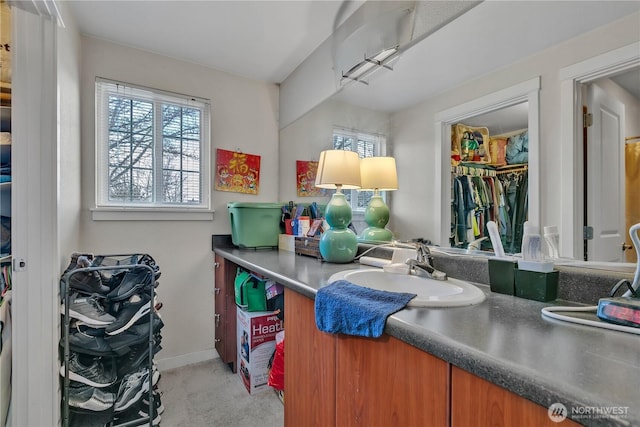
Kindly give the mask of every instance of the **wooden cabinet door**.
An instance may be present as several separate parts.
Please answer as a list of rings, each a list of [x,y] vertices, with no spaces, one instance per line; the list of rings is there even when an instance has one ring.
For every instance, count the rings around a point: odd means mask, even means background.
[[[335,336],[320,332],[315,325],[314,301],[291,290],[285,290],[285,414],[284,421],[285,427],[330,427],[336,425],[335,412]]]
[[[548,415],[548,409],[457,367],[452,367],[451,400],[451,427],[487,426],[498,427],[505,426],[534,427],[577,426],[581,425],[571,420],[567,419],[560,423],[552,422]]]
[[[229,364],[234,372],[236,372],[236,317],[234,289],[234,282],[236,265],[215,253],[214,294],[214,317],[215,347],[221,358],[224,362]]]
[[[336,425],[341,427],[358,426],[401,426],[405,427],[446,426],[448,422],[448,394],[449,368],[446,362],[388,335],[375,339],[340,335],[337,341],[336,379],[337,383]]]

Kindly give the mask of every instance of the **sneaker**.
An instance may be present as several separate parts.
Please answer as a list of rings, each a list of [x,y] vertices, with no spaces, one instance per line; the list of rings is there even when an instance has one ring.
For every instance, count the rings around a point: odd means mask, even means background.
[[[153,396],[153,403],[156,411],[160,416],[164,412],[165,408],[161,401],[161,393],[155,390],[154,389]],[[148,411],[149,403],[149,396],[148,392],[143,395],[140,406],[146,411]]]
[[[129,298],[128,302],[123,304],[117,316],[117,319],[106,327],[105,330],[108,335],[116,335],[128,329],[143,316],[148,314],[151,308],[150,305],[150,298],[145,294],[135,294]]]
[[[145,364],[149,362],[149,347],[148,343],[131,346],[130,351],[125,356],[117,358],[116,362],[118,377],[122,378],[127,374],[138,369]]]
[[[111,289],[103,284],[100,274],[96,271],[85,271],[73,273],[76,270],[80,268],[87,268],[92,266],[92,263],[86,255],[79,255],[76,260],[76,268],[65,273],[65,276],[71,289],[90,294],[96,293],[102,295],[106,295]]]
[[[120,284],[107,295],[107,299],[111,301],[121,301],[126,299],[133,295],[152,283],[152,273],[145,267],[134,267],[126,272],[122,278]]]
[[[114,354],[111,348],[102,336],[92,336],[77,329],[69,332],[69,346],[70,350],[79,353],[96,356],[109,356]],[[60,346],[64,346],[64,342],[61,338]]]
[[[148,342],[149,338],[149,322],[139,325],[133,326],[128,330],[120,334],[111,336],[106,336],[105,340],[114,351],[119,354],[125,354],[131,351],[131,347]]]
[[[98,328],[103,328],[111,324],[115,321],[114,317],[104,311],[103,307],[100,304],[95,297],[79,297],[74,296],[69,307],[69,317],[80,320],[91,327]],[[61,306],[61,313],[64,314],[65,310],[64,303]]]
[[[161,421],[161,417],[158,410],[154,407],[150,418],[149,413],[149,409],[148,402],[146,406],[140,402],[128,410],[123,412],[116,412],[113,421],[113,425],[141,426],[148,425],[150,420],[153,426],[159,426]]]
[[[144,368],[136,372],[131,373],[125,376],[119,388],[115,405],[115,412],[123,412],[139,401],[143,393],[149,389],[149,372],[148,368]]]
[[[80,356],[76,353],[71,353],[69,360],[69,379],[80,383],[99,388],[107,387],[115,383],[116,379],[116,374],[114,368],[107,372],[99,358],[91,358],[91,364],[86,364],[82,362]],[[60,369],[60,375],[65,376],[65,366],[63,363]]]
[[[93,254],[86,253],[77,253],[75,252],[71,254],[71,259],[69,264],[62,274],[63,276],[71,271],[72,271],[79,268],[84,268],[79,266],[78,265],[78,258],[82,256],[89,260],[93,260]]]
[[[69,387],[69,405],[71,408],[78,409],[83,411],[100,412],[108,410],[112,408],[115,401],[115,397],[114,393],[109,393],[86,385],[78,387]]]

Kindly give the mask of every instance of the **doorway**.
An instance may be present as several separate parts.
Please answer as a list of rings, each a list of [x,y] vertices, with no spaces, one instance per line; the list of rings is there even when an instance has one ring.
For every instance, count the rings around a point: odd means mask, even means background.
[[[570,144],[563,144],[561,148],[565,167],[561,181],[562,205],[563,211],[572,213],[565,216],[561,229],[561,246],[570,248],[570,252],[564,255],[578,259],[586,259],[593,261],[607,261],[604,255],[601,260],[594,259],[595,249],[589,254],[589,244],[584,244],[585,237],[590,240],[590,230],[584,218],[585,208],[584,194],[592,195],[585,192],[585,176],[583,140],[583,106],[588,105],[587,85],[597,82],[601,84],[604,79],[613,79],[640,67],[640,43],[634,43],[564,68],[560,71],[561,84],[562,140],[574,142]],[[624,237],[628,238],[626,224],[623,231],[617,238],[617,249],[622,253]],[[619,185],[614,191],[622,191]],[[616,234],[609,231],[610,236]],[[601,204],[598,209],[603,210]],[[593,171],[585,171],[589,174]],[[625,251],[631,253],[636,251]],[[620,255],[619,259],[624,260]]]
[[[451,167],[451,135],[452,125],[462,122],[497,111],[505,111],[510,107],[521,105],[527,105],[526,122],[528,126],[528,202],[527,217],[532,223],[539,224],[540,217],[539,176],[539,103],[540,76],[446,110],[440,112],[435,115],[435,140],[441,142],[437,147],[436,175],[441,177],[441,184],[437,189],[437,198],[440,202],[440,208],[439,217],[434,220],[441,224],[450,224],[452,216],[451,211],[451,188],[452,184]],[[441,227],[441,234],[437,243],[445,246],[450,241],[451,231],[448,227]]]

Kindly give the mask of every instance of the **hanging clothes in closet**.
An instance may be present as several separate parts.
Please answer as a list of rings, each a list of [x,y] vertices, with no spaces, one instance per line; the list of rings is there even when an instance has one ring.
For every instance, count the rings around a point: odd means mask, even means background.
[[[510,253],[519,252],[522,239],[522,233],[523,225],[527,218],[528,204],[528,185],[526,167],[516,172],[510,171],[501,172],[490,169],[479,169],[462,167],[453,169],[452,182],[451,228],[450,243],[452,247],[467,248],[470,243],[486,236],[488,238],[480,243],[480,249],[492,250],[486,226],[488,221],[493,221],[498,224],[503,245],[506,251]]]
[[[504,206],[504,218],[498,223],[502,242],[506,253],[515,253],[520,252],[524,223],[528,217],[528,174],[526,169],[516,172],[511,171],[498,174],[498,179],[502,186],[505,195]]]

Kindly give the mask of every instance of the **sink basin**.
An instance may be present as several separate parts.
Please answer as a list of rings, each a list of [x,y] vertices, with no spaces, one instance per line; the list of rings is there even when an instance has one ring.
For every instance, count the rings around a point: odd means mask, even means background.
[[[374,289],[395,292],[414,293],[418,295],[406,305],[416,307],[450,307],[472,305],[484,301],[485,293],[477,287],[467,282],[452,278],[445,281],[440,281],[416,275],[391,273],[376,268],[368,269],[354,269],[342,271],[334,274],[329,278],[329,283],[340,280],[346,280],[357,285]]]

